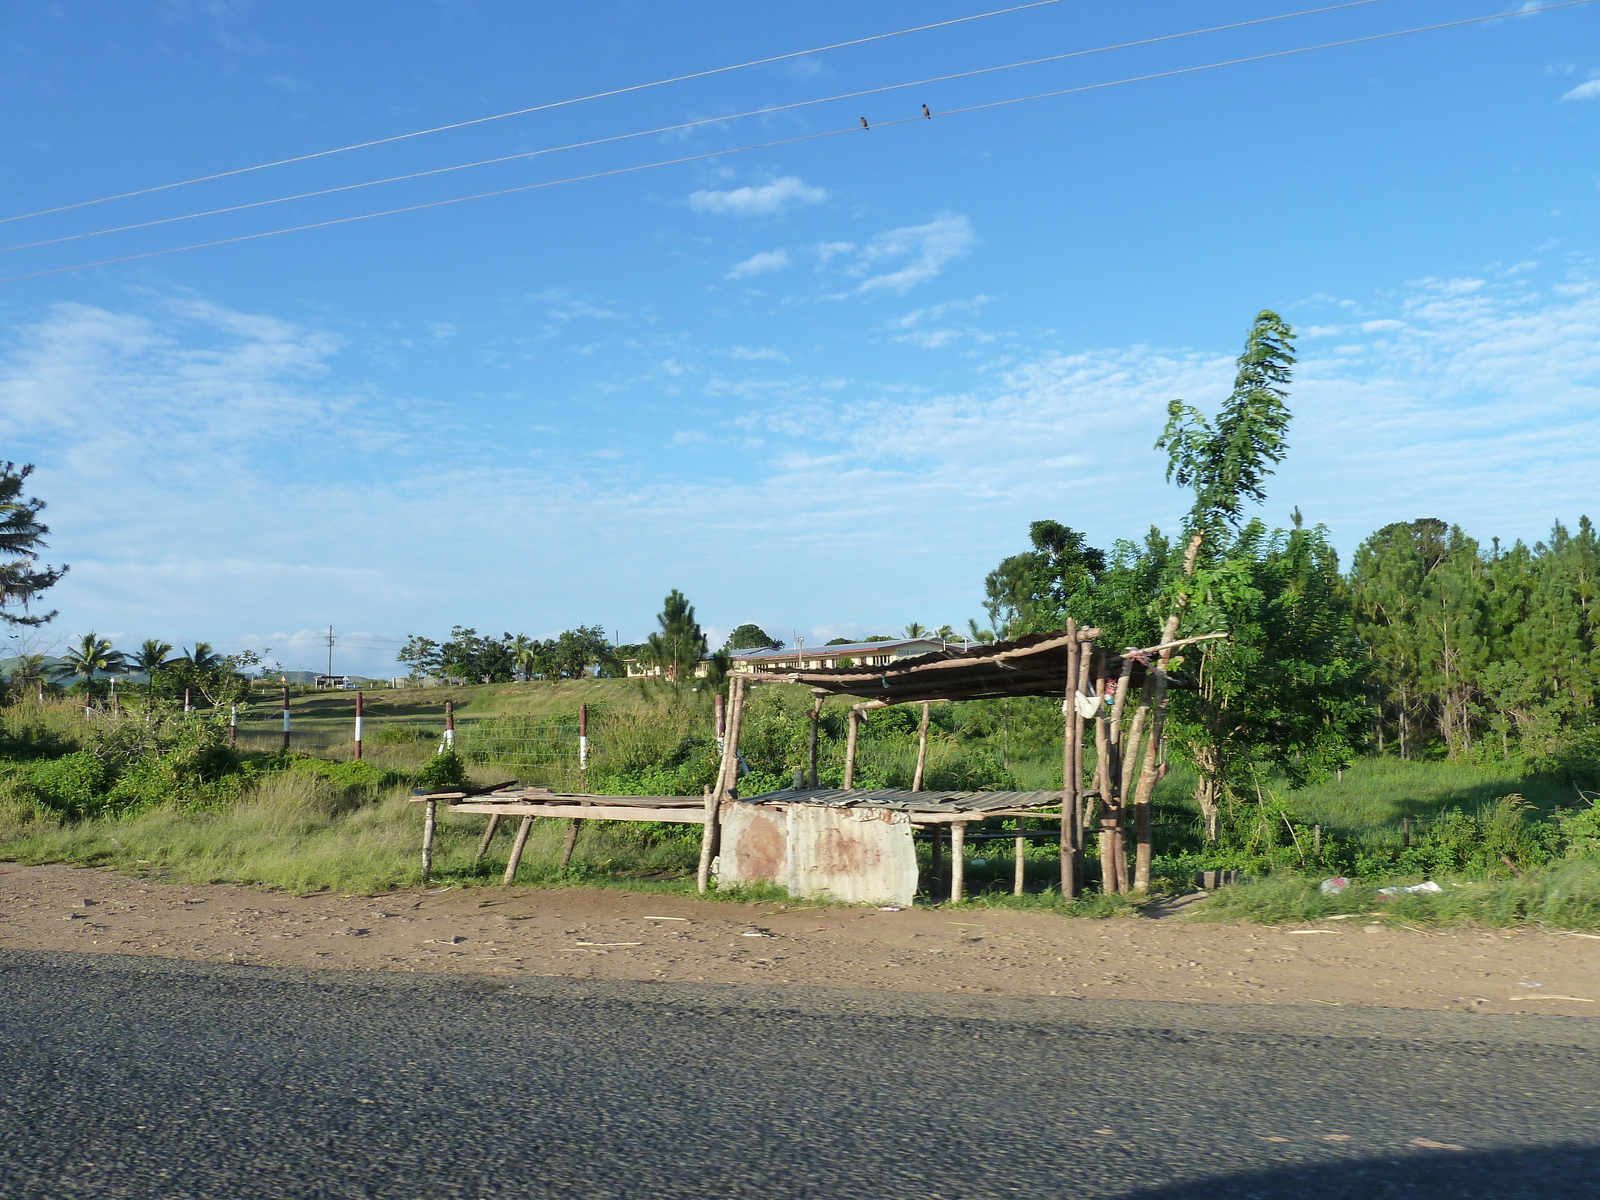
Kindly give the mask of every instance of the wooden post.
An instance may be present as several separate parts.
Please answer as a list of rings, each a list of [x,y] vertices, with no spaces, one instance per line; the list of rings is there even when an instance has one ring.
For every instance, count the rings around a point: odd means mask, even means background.
[[[500,814],[496,813],[490,815],[488,824],[477,850],[474,861],[480,861],[487,852],[497,831],[501,818]]]
[[[363,692],[357,689],[355,700],[355,722],[354,757],[356,761],[361,761],[363,757]]]
[[[290,749],[291,733],[290,690],[288,686],[284,686],[282,690],[282,753],[288,753]]]
[[[580,772],[586,772],[588,759],[587,704],[585,703],[579,706],[579,758]],[[582,777],[586,779],[586,774]]]
[[[964,856],[965,822],[951,822],[951,882],[950,897],[952,902],[958,902],[963,899],[964,889]]]
[[[444,749],[452,751],[455,747],[455,730],[454,707],[453,701],[446,700],[444,704],[445,718]]]
[[[559,869],[563,872],[567,870],[574,852],[581,824],[577,818],[568,818],[562,855],[560,861]],[[589,807],[590,801],[580,801],[580,807]]]
[[[714,732],[720,753],[722,749],[725,735],[725,725],[726,717],[724,697],[719,693],[714,698]]]
[[[850,790],[854,785],[855,765],[858,736],[861,714],[857,707],[852,706],[849,712],[846,753],[842,787]]]
[[[1402,818],[1402,844],[1403,848],[1409,848],[1411,844],[1411,818],[1408,816]]]
[[[818,767],[818,743],[820,712],[823,701],[823,696],[815,696],[810,714],[809,729],[809,787],[814,790],[819,788]]]
[[[1314,826],[1313,835],[1313,846],[1314,860],[1319,864],[1321,863],[1322,851],[1321,843],[1322,841],[1322,826],[1319,824]]]
[[[425,886],[430,879],[433,857],[433,845],[435,833],[437,801],[429,798],[425,803],[425,810],[421,856],[422,862],[422,882]]]
[[[912,792],[919,792],[923,790],[928,743],[928,736],[931,706],[931,702],[923,701],[919,729],[919,743],[912,787]]]
[[[1025,887],[1025,853],[1027,846],[1027,839],[1019,836],[1014,840],[1014,880],[1013,895],[1022,897]]]
[[[1076,712],[1077,676],[1081,656],[1076,638],[1076,621],[1068,618],[1067,679],[1063,694],[1063,765],[1062,812],[1059,847],[1060,888],[1063,898],[1070,899],[1077,895],[1076,846],[1073,817],[1077,799],[1079,780],[1076,774],[1076,739],[1080,725]],[[1022,869],[1018,867],[1019,881]]]
[[[229,731],[229,742],[230,748],[237,748],[238,723],[237,703],[230,706]]]
[[[503,877],[503,884],[508,887],[512,884],[520,863],[534,820],[533,816],[524,816],[519,825]]]
[[[702,895],[708,890],[712,863],[717,847],[720,805],[736,784],[738,767],[737,746],[744,708],[745,679],[735,676],[730,685],[731,711],[728,715],[720,769],[716,785],[707,796],[704,817],[705,821],[697,879],[697,889]]]
[[[192,689],[186,687],[184,690],[184,697],[183,712],[187,714],[193,711],[192,702]],[[284,692],[287,696],[287,687]]]
[[[1153,845],[1150,817],[1151,796],[1160,775],[1160,763],[1167,706],[1168,678],[1164,668],[1165,656],[1161,667],[1151,667],[1152,681],[1150,701],[1151,715],[1135,801],[1136,840],[1137,844],[1134,877],[1134,890],[1148,891],[1152,869]]]
[[[932,832],[930,847],[930,857],[928,891],[931,896],[936,896],[943,870],[943,824],[934,822],[930,827]]]
[[[1072,841],[1072,860],[1075,894],[1081,894],[1085,886],[1085,867],[1084,854],[1087,842],[1087,799],[1084,785],[1085,765],[1085,718],[1077,712],[1075,700],[1074,709],[1073,786],[1074,801],[1070,819],[1070,834]],[[1077,694],[1083,694],[1092,674],[1093,643],[1080,642],[1078,646]]]
[[[1116,852],[1111,831],[1111,769],[1110,724],[1105,697],[1107,677],[1102,673],[1097,673],[1094,684],[1096,696],[1101,698],[1095,717],[1096,772],[1095,777],[1095,812],[1102,873],[1102,891],[1107,894],[1116,894],[1120,889],[1120,880],[1116,867]]]

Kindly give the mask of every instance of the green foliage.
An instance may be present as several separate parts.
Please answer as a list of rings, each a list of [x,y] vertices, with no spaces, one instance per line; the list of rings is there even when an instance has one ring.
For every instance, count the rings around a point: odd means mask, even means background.
[[[725,648],[729,650],[754,649],[782,649],[784,643],[771,637],[757,625],[747,623],[736,626],[725,643]]]
[[[52,760],[43,760],[30,763],[23,778],[26,787],[44,807],[64,817],[75,819],[98,814],[104,807],[105,797],[112,775],[107,763],[100,757],[88,751],[77,751]]]
[[[1105,552],[1088,546],[1085,535],[1053,520],[1032,521],[1028,531],[1032,549],[1006,558],[985,578],[985,609],[993,626],[1008,638],[1063,628],[1068,616],[1081,616],[1093,606],[1092,598],[1107,567]]]
[[[56,615],[54,611],[44,614],[29,613],[30,604],[40,595],[58,582],[68,569],[65,565],[59,568],[38,565],[49,529],[37,519],[46,504],[40,499],[23,496],[24,483],[34,469],[31,463],[18,467],[13,461],[0,462],[0,621],[11,625],[35,627],[46,623]]]
[[[416,778],[416,786],[435,791],[442,791],[462,787],[467,781],[466,764],[456,751],[448,747],[442,749],[428,760],[418,772]]]
[[[1256,317],[1240,359],[1234,387],[1213,425],[1202,413],[1178,400],[1170,402],[1168,423],[1155,448],[1169,451],[1168,479],[1196,493],[1187,528],[1205,534],[1208,542],[1222,541],[1225,530],[1240,526],[1245,501],[1264,502],[1266,479],[1286,454],[1290,413],[1285,403],[1294,357],[1294,331],[1275,313],[1265,309]]]
[[[1433,518],[1388,525],[1374,534],[1358,549],[1351,577],[1360,634],[1370,647],[1380,716],[1373,733],[1380,749],[1392,741],[1403,759],[1441,750],[1454,760],[1494,754],[1503,760],[1526,759],[1538,769],[1559,771],[1576,781],[1589,777],[1598,756],[1591,728],[1600,687],[1600,657],[1596,637],[1600,576],[1600,536],[1585,516],[1574,535],[1558,522],[1547,541],[1502,550],[1497,541],[1488,552],[1459,529]]]
[[[406,745],[430,740],[437,735],[427,730],[411,726],[395,725],[385,725],[378,728],[370,738],[375,745]]]
[[[678,589],[673,589],[664,599],[662,612],[657,617],[659,630],[649,636],[641,658],[646,665],[658,668],[668,680],[679,685],[691,677],[707,650],[707,640],[695,617],[695,609]]]

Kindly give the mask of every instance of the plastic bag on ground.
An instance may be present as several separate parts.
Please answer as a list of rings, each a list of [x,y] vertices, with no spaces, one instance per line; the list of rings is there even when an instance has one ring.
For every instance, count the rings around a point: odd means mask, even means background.
[[[1392,896],[1404,894],[1429,894],[1442,892],[1442,887],[1432,880],[1417,885],[1407,886],[1397,886],[1377,889],[1377,894],[1381,895]]]
[[[1330,896],[1342,894],[1349,887],[1349,880],[1344,877],[1334,877],[1323,880],[1320,885],[1321,894]]]

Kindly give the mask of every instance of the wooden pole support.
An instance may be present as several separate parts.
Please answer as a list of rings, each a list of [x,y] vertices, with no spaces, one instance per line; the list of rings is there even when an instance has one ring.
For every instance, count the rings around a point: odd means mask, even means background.
[[[1023,896],[1025,888],[1025,854],[1027,847],[1027,839],[1023,837],[1017,837],[1014,842],[1014,877],[1013,892],[1014,896]]]
[[[849,712],[845,765],[842,785],[845,790],[852,789],[854,785],[855,765],[858,736],[861,714],[858,708],[852,707]]]
[[[487,827],[478,847],[474,861],[480,861],[487,852],[497,831],[501,818],[500,814],[496,813],[490,815]]]
[[[520,823],[515,837],[508,862],[503,877],[503,885],[510,886],[513,882],[534,821],[533,816],[525,816]]]
[[[964,896],[964,868],[965,822],[952,822],[951,827],[951,877],[950,898],[952,902],[960,902]]]
[[[444,748],[453,751],[455,747],[455,730],[454,707],[453,701],[448,700],[444,702],[445,721]]]
[[[743,716],[745,696],[745,679],[735,676],[730,685],[730,702],[717,785],[707,793],[701,851],[697,874],[697,890],[701,895],[708,891],[712,864],[717,852],[721,803],[734,790],[738,768],[738,740]]]
[[[921,707],[918,741],[918,750],[911,791],[922,792],[927,755],[931,702],[923,701]]]
[[[810,714],[809,731],[809,787],[814,790],[819,788],[818,773],[818,744],[820,713],[823,698],[819,696],[814,699]]]
[[[574,854],[576,843],[579,833],[579,821],[575,818],[568,818],[562,855],[560,861],[560,871],[566,871]],[[584,801],[580,805],[587,808],[590,802]]]
[[[1062,824],[1059,848],[1060,887],[1063,898],[1073,898],[1076,894],[1075,842],[1070,814],[1074,811],[1079,783],[1076,777],[1077,761],[1075,742],[1080,725],[1075,702],[1078,689],[1078,666],[1082,656],[1076,639],[1077,629],[1075,619],[1068,619],[1067,680],[1063,696],[1063,755]]]
[[[435,836],[437,801],[431,799],[426,801],[425,806],[421,859],[422,872],[421,873],[422,882],[425,886],[430,878],[433,859],[433,845]]]

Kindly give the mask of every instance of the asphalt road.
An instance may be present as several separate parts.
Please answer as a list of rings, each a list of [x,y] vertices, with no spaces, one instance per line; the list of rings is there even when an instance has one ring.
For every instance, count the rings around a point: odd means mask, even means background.
[[[130,958],[0,952],[0,1194],[9,1200],[38,1197],[343,1197],[826,1198],[1207,1197],[1594,1197],[1600,1194],[1600,1021],[1336,1008],[1258,1008],[595,982],[295,971]]]

